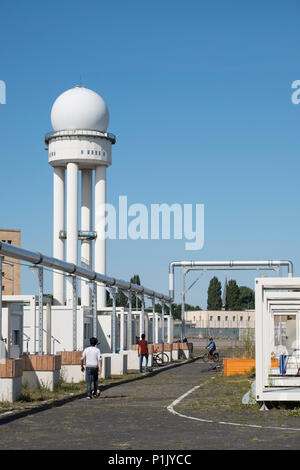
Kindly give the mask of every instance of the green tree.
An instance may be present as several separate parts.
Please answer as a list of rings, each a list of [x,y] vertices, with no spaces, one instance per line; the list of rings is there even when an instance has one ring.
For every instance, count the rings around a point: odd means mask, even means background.
[[[119,307],[127,307],[128,305],[128,299],[127,297],[122,290],[119,289],[117,294],[116,305]]]
[[[241,309],[240,298],[240,291],[236,281],[234,280],[230,280],[227,284],[226,293],[226,310],[239,310]]]
[[[242,310],[250,309],[254,309],[255,307],[255,295],[254,290],[246,286],[239,286],[239,300],[240,306]]]
[[[182,308],[181,304],[177,304],[176,303],[172,304],[172,314],[173,318],[177,320],[181,320],[181,308]],[[202,309],[197,305],[198,306],[193,306],[189,304],[185,304],[185,311],[189,311],[200,310]],[[156,309],[157,312],[161,312],[161,307],[159,304]],[[166,311],[167,313],[167,308]]]
[[[221,310],[222,305],[221,288],[221,283],[218,279],[217,277],[213,277],[210,282],[208,289],[207,306],[207,310]]]
[[[121,307],[128,307],[128,299],[127,297],[121,289],[119,289],[117,294],[116,305],[116,306]],[[135,309],[136,307],[141,310],[141,301],[137,298],[135,294],[133,292],[132,301],[132,308]],[[134,284],[141,285],[139,275],[134,275],[130,280],[130,282]],[[106,303],[108,307],[112,307],[112,299],[110,295],[107,290],[106,297]]]
[[[43,296],[49,298],[51,302],[51,305],[53,305],[53,294],[43,294]]]
[[[106,291],[106,303],[107,307],[112,307],[112,297],[111,299],[110,295],[108,291]]]

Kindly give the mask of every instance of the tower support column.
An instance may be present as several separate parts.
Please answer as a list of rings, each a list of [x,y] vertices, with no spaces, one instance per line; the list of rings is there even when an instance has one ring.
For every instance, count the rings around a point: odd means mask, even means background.
[[[53,257],[64,260],[65,243],[64,239],[60,238],[60,232],[65,230],[65,167],[54,167],[53,182]],[[53,295],[54,305],[64,305],[64,276],[60,273],[53,271]]]
[[[106,167],[103,165],[98,165],[95,170],[95,226],[96,236],[94,248],[95,265],[94,270],[99,273],[106,274],[106,249],[105,226],[105,215],[106,193]],[[97,287],[97,309],[106,307],[106,291],[105,287],[98,284]]]
[[[67,164],[67,254],[66,261],[71,263],[78,264],[78,164],[71,162]],[[67,305],[72,306],[74,301],[72,280],[69,276],[67,279]]]
[[[92,231],[92,175],[93,177],[92,170],[85,170],[81,170],[81,230],[89,232]],[[92,244],[91,240],[82,240],[81,245],[81,265],[88,269],[92,269]],[[91,306],[91,294],[89,281],[85,280],[81,280],[81,305],[87,306]]]

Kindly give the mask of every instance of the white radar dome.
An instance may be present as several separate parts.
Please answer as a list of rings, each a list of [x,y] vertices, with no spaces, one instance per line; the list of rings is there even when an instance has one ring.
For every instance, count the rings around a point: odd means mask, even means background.
[[[103,132],[106,132],[109,121],[109,112],[105,102],[100,95],[93,91],[84,87],[75,86],[76,87],[66,91],[57,98],[52,107],[51,114],[51,120],[54,131],[67,130],[95,130]]]

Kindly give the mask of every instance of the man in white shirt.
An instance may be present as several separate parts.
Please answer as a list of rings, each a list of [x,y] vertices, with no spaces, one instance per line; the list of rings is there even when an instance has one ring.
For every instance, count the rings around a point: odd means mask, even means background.
[[[83,373],[84,371],[83,361],[86,359],[86,369],[87,391],[88,394],[87,399],[91,399],[92,397],[96,398],[100,396],[100,392],[98,390],[98,373],[101,366],[102,360],[100,349],[96,347],[98,342],[97,338],[92,337],[94,338],[90,338],[90,344],[91,346],[84,349],[83,354],[81,358],[81,369]],[[93,396],[92,394],[91,385],[93,380],[94,389]]]

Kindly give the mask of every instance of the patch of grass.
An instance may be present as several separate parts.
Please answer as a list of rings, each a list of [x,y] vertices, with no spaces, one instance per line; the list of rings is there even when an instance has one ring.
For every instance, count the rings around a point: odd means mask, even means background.
[[[242,405],[242,396],[249,391],[253,379],[251,379],[247,376],[231,376],[227,377],[222,374],[218,374],[205,385],[198,390],[189,404],[193,410],[208,410],[215,411],[244,410],[246,406],[259,406],[257,405]]]
[[[209,415],[210,417],[219,416],[223,418],[230,415],[232,420],[235,415],[238,421],[245,423],[254,420],[263,424],[266,420],[270,425],[292,424],[290,421],[286,422],[287,418],[300,418],[300,403],[294,402],[269,402],[267,404],[269,411],[265,413],[260,411],[261,404],[257,403],[244,405],[242,402],[243,395],[250,390],[253,379],[248,375],[224,376],[221,372],[209,380],[186,400],[176,407],[177,411],[183,412],[186,414],[205,416]]]

